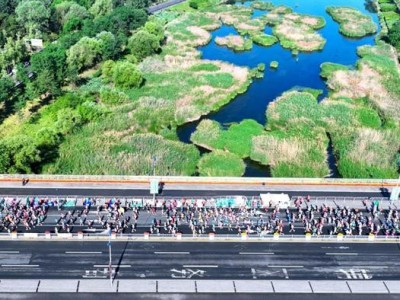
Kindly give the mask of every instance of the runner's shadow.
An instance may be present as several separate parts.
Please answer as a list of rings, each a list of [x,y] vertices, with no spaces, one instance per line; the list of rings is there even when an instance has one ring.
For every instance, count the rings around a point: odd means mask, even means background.
[[[118,262],[117,267],[114,274],[113,278],[113,282],[117,277],[117,275],[120,268],[121,263],[123,259],[123,257],[126,251],[129,241],[128,240],[125,244],[124,250],[122,252]]]

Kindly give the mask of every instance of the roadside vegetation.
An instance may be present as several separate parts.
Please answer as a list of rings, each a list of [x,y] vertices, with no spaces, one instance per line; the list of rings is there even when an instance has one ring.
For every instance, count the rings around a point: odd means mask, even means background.
[[[344,35],[348,37],[358,38],[363,37],[370,34],[376,33],[377,27],[372,18],[363,14],[359,11],[353,8],[347,7],[328,7],[326,10],[328,14],[330,14],[334,20],[340,24],[339,31]]]

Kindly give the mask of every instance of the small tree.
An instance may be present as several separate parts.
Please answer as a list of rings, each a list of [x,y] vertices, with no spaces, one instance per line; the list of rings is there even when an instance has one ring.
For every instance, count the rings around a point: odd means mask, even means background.
[[[17,17],[17,21],[26,28],[29,37],[36,37],[40,36],[42,31],[47,28],[48,20],[50,16],[50,10],[45,5],[43,1],[33,0],[22,0],[18,5],[15,11]]]
[[[127,61],[121,61],[116,64],[113,69],[113,81],[116,86],[122,88],[133,88],[140,87],[143,81],[143,78],[141,73],[134,64],[131,63]]]
[[[79,40],[79,42],[72,46],[70,48],[67,52],[67,63],[70,69],[77,68],[78,72],[84,68],[89,67],[95,64],[99,58],[101,53],[101,42],[95,38],[84,37]]]
[[[144,30],[140,30],[129,39],[128,43],[128,47],[130,50],[131,54],[135,55],[139,60],[141,60],[150,55],[154,54],[158,52],[160,48],[160,42],[158,37]]]
[[[198,8],[198,3],[196,1],[192,0],[189,2],[189,6],[194,9],[197,10]]]

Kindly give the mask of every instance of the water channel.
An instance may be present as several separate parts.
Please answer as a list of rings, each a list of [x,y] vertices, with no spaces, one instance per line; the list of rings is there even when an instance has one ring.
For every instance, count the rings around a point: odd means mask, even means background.
[[[231,34],[238,34],[232,26],[223,26],[212,32],[212,39],[210,43],[198,49],[202,52],[202,58],[206,59],[226,61],[236,65],[254,68],[260,63],[264,63],[266,67],[264,78],[260,79],[255,79],[246,92],[238,96],[232,101],[218,111],[203,117],[202,119],[209,119],[217,121],[224,125],[228,125],[234,122],[239,122],[245,119],[253,119],[265,126],[266,120],[265,112],[269,103],[286,91],[294,88],[305,87],[324,90],[319,100],[327,96],[328,92],[325,82],[319,75],[320,71],[320,65],[324,62],[331,62],[353,66],[358,58],[356,52],[358,46],[374,44],[374,35],[358,39],[349,39],[339,33],[339,25],[325,12],[326,6],[347,6],[355,8],[372,17],[375,23],[379,26],[378,16],[371,8],[370,1],[358,0],[332,0],[326,1],[304,0],[273,0],[273,5],[285,5],[291,7],[295,12],[319,16],[323,16],[327,25],[318,32],[326,39],[326,43],[322,51],[315,51],[308,53],[300,52],[298,56],[293,56],[290,50],[282,48],[279,43],[269,47],[254,45],[250,51],[238,52],[216,45],[214,39],[218,36],[222,37]],[[245,161],[247,166],[244,176],[253,177],[263,177],[270,176],[269,168],[247,159]],[[180,141],[190,144],[190,136],[195,130],[200,120],[179,127],[177,131]],[[331,172],[331,177],[339,177],[336,167],[331,142],[328,148],[328,162]],[[277,70],[273,70],[268,67],[272,60],[279,61],[279,66]],[[253,18],[267,12],[255,10]],[[271,34],[271,27],[267,26],[264,32]],[[246,2],[242,5],[250,6],[251,2]]]

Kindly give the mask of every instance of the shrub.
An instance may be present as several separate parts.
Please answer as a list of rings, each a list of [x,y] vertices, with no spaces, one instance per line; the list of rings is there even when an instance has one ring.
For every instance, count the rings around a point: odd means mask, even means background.
[[[189,2],[189,6],[192,8],[196,10],[198,9],[198,3],[196,1],[192,0],[190,1]]]
[[[270,69],[271,68],[275,69],[278,68],[279,64],[278,61],[271,61],[270,65]]]
[[[143,60],[146,57],[156,53],[160,50],[160,42],[159,38],[155,35],[148,32],[144,30],[140,30],[131,37],[128,42],[128,47],[131,53],[136,56],[139,60]]]
[[[112,70],[112,79],[116,87],[124,88],[124,89],[140,87],[143,81],[143,77],[141,73],[135,65],[129,62],[125,61],[121,61],[116,63]]]

